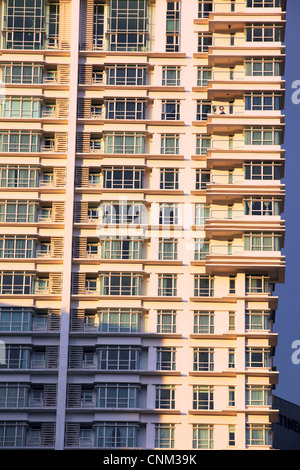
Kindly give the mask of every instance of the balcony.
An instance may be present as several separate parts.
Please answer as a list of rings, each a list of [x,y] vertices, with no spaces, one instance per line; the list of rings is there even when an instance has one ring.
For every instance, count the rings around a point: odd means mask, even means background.
[[[245,216],[243,210],[233,210],[229,212],[225,209],[212,209],[209,217],[205,221],[205,229],[207,238],[213,238],[223,236],[226,238],[233,238],[236,236],[241,236],[246,231],[272,231],[280,233],[285,231],[285,222],[278,216]]]
[[[235,274],[238,272],[257,273],[264,273],[266,270],[273,281],[280,282],[284,282],[285,261],[285,257],[281,255],[281,251],[249,251],[245,250],[243,245],[211,244],[208,251],[204,253],[200,253],[200,260],[191,262],[191,265],[197,265],[202,264],[205,260],[206,272],[208,274],[226,273]]]
[[[284,197],[285,192],[283,183],[281,185],[279,180],[256,180],[244,179],[244,175],[230,175],[211,175],[211,179],[210,182],[206,183],[206,202],[209,203],[226,200],[229,203],[233,203],[236,201],[242,200],[246,195],[269,196]]]
[[[213,66],[224,66],[226,63],[229,67],[241,63],[246,58],[260,58],[262,55],[271,59],[285,54],[285,47],[280,40],[266,41],[247,41],[245,35],[237,36],[239,35],[224,35],[220,34],[212,38],[212,44],[208,49],[208,65]],[[197,57],[197,52],[194,56]],[[231,16],[227,18],[231,19]]]

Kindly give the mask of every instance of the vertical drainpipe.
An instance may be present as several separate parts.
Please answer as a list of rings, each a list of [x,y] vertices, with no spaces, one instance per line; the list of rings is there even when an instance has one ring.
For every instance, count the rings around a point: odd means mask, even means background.
[[[76,143],[77,100],[78,84],[79,33],[80,0],[72,0],[71,9],[71,33],[70,58],[69,110],[68,127],[68,145],[67,158],[66,181],[66,189],[64,231],[64,251],[63,264],[62,287],[61,319],[60,328],[59,361],[57,396],[56,429],[55,450],[63,450],[65,437],[66,407],[67,374],[68,364],[69,329],[71,305],[71,289],[72,255],[73,221],[74,199],[74,186]]]

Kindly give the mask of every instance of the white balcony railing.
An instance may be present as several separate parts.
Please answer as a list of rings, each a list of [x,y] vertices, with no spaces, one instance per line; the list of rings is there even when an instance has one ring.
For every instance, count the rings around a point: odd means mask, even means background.
[[[234,210],[230,211],[222,209],[212,209],[208,218],[208,220],[242,220],[244,217],[244,211],[242,210]]]

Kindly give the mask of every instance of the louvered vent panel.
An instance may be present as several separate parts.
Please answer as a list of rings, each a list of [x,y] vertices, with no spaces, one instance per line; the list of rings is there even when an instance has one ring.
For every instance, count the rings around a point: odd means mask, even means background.
[[[44,447],[53,447],[55,443],[55,423],[50,422],[48,423],[42,423],[41,426],[41,446]]]
[[[90,119],[91,117],[91,99],[85,98],[78,98],[78,108],[77,112],[78,114],[78,118],[83,119]]]
[[[72,369],[76,368],[76,369],[84,367],[83,366],[83,347],[79,346],[70,346],[69,355],[69,368]]]
[[[64,241],[63,237],[51,237],[51,258],[62,258],[63,256],[63,251]]]
[[[81,26],[80,45],[80,50],[89,50],[87,51],[93,50],[93,30],[94,24],[93,26],[94,16],[94,0],[82,0],[81,4],[80,19]]]
[[[85,188],[89,186],[89,167],[76,167],[75,179],[76,187],[81,188]]]
[[[90,134],[88,133],[79,133],[81,132],[77,133],[77,152],[80,153],[89,153],[90,151]]]
[[[53,202],[52,207],[52,217],[53,222],[59,223],[63,223],[64,221],[65,203],[63,202]]]
[[[75,295],[84,295],[85,293],[86,274],[84,273],[72,273],[72,294]]]
[[[61,152],[66,153],[67,151],[68,144],[67,137],[67,133],[65,132],[57,132],[59,133],[55,133],[55,138],[54,142],[55,148],[55,152]]]
[[[71,312],[71,331],[83,331],[84,329],[84,324],[85,310],[83,309],[72,309]]]
[[[61,167],[63,168],[58,167],[53,169],[53,180],[54,186],[59,188],[61,187],[65,187],[66,183],[66,168]]]
[[[73,257],[76,258],[81,258],[86,259],[87,257],[87,238],[85,237],[74,237],[73,240]]]
[[[48,323],[47,321],[49,331],[59,331],[60,327],[60,323],[61,313],[60,309],[48,309]]]
[[[81,385],[79,384],[68,384],[67,395],[67,407],[72,408],[79,408],[81,403]]]
[[[75,202],[74,221],[76,223],[86,223],[88,220],[88,202]]]
[[[50,294],[59,295],[61,294],[62,288],[62,274],[60,273],[49,273],[49,288]]]
[[[44,406],[49,407],[56,407],[57,403],[57,385],[55,384],[45,384],[44,387]]]
[[[79,446],[80,428],[80,424],[78,423],[71,423],[67,422],[66,424],[65,441],[65,446],[68,447],[77,447]]]
[[[56,99],[56,117],[58,118],[67,119],[69,114],[69,103],[68,99],[62,98],[64,99]]]
[[[58,367],[58,347],[56,346],[47,346],[46,349],[46,368],[49,369],[57,369]]]
[[[93,69],[92,65],[82,64],[80,64],[79,67],[79,84],[86,85],[92,85],[92,73]]]
[[[70,0],[60,0],[59,3],[60,12],[59,17],[59,48],[62,50],[70,50],[71,26],[71,4]]]
[[[59,84],[68,84],[70,79],[70,69],[69,65],[59,64],[57,66],[57,79]]]

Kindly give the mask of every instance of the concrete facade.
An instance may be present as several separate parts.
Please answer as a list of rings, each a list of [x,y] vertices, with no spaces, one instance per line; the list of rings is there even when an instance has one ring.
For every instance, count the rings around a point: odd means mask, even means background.
[[[279,376],[272,363],[277,341],[273,328],[278,299],[274,292],[276,284],[284,282],[285,260],[281,253],[284,242],[284,185],[280,182],[284,174],[284,49],[285,2],[277,0],[212,1],[120,0],[45,0],[25,1],[1,0],[1,44],[0,59],[2,91],[0,122],[0,222],[1,226],[0,339],[5,343],[6,359],[0,370],[0,447],[71,449],[115,448],[166,449],[272,449],[272,424],[278,417],[278,411],[272,407],[272,392]]]

